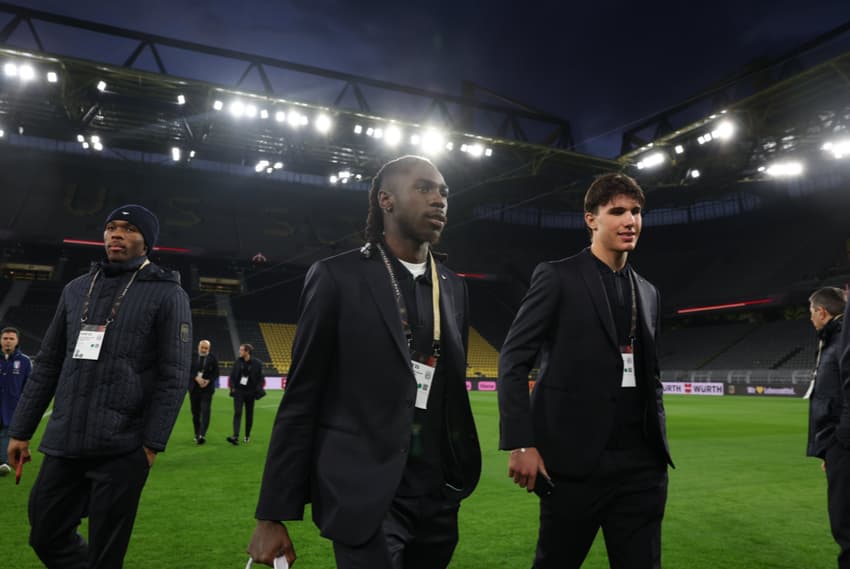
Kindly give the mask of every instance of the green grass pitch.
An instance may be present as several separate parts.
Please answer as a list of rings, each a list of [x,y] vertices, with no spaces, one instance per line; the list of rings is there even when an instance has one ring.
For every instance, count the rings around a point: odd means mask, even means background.
[[[666,402],[670,443],[677,468],[670,471],[669,494],[663,532],[663,565],[668,568],[707,569],[803,569],[835,566],[836,546],[830,536],[826,506],[826,481],[818,460],[804,457],[807,401],[780,398],[668,396]],[[257,405],[252,443],[234,448],[224,440],[230,431],[232,403],[222,390],[214,396],[212,423],[206,446],[194,445],[187,400],[165,453],[159,456],[145,488],[125,564],[127,568],[243,568],[247,559],[245,549],[254,524],[253,515],[270,429],[281,393],[273,391]],[[484,468],[478,489],[460,508],[460,541],[451,566],[457,568],[530,567],[534,551],[537,522],[536,498],[513,486],[506,474],[507,456],[497,450],[498,415],[495,394],[474,392],[471,396],[484,454]],[[35,568],[41,566],[28,545],[27,498],[42,458],[38,453],[26,468],[21,485],[16,487],[12,476],[0,480],[0,532],[4,568]],[[334,568],[330,544],[319,536],[311,521],[289,523],[301,568]],[[583,567],[589,569],[608,567],[601,534]]]

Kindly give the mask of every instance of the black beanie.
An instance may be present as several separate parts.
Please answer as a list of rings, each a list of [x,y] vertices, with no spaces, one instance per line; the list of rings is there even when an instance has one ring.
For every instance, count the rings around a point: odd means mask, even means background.
[[[126,221],[138,228],[142,235],[145,243],[148,249],[147,254],[151,254],[158,240],[159,228],[159,221],[155,214],[143,206],[136,204],[128,204],[117,208],[108,215],[103,225],[105,225],[114,220],[121,220]]]

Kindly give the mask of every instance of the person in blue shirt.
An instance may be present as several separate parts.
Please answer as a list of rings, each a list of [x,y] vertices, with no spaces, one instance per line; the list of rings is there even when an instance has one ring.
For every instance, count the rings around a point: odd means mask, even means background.
[[[19,350],[19,331],[12,327],[5,327],[0,333],[0,476],[6,476],[12,470],[8,463],[7,448],[9,444],[8,427],[26,381],[29,377],[32,368],[31,359]]]

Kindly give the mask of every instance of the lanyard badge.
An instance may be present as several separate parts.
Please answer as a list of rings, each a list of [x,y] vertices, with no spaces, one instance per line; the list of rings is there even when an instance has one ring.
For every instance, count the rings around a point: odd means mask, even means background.
[[[621,355],[623,363],[623,373],[621,387],[626,388],[632,388],[636,387],[636,376],[635,371],[634,348],[636,335],[637,313],[637,305],[636,300],[637,292],[635,280],[633,274],[629,272],[632,291],[631,298],[631,319],[629,335],[629,344],[620,348]]]

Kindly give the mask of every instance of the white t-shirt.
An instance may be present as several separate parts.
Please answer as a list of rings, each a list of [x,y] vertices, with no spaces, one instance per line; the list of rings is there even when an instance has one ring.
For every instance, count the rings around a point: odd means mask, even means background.
[[[426,270],[427,261],[420,263],[410,263],[405,261],[401,259],[398,259],[403,265],[412,275],[414,279],[424,274]]]

